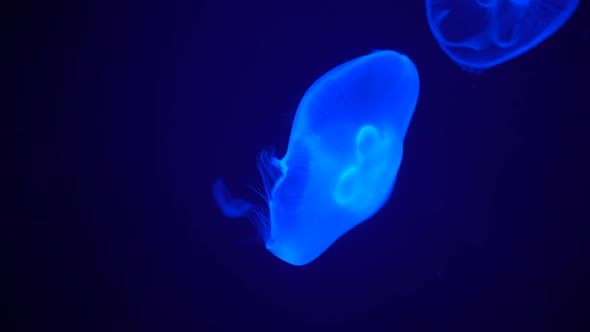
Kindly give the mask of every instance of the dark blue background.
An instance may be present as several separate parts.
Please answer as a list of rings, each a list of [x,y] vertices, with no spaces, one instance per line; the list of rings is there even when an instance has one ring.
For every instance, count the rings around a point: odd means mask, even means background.
[[[0,230],[7,255],[2,267],[2,314],[8,331],[569,331],[581,331],[588,313],[587,224],[590,220],[589,104],[590,8],[585,0],[562,30],[526,54],[477,76],[462,72],[439,48],[428,29],[423,1],[194,1],[117,1],[4,5],[1,121]],[[408,55],[419,69],[421,84],[420,98],[406,138],[404,159],[392,199],[378,214],[342,237],[323,255],[308,266],[290,267],[253,242],[255,231],[246,221],[224,220],[211,198],[211,183],[221,175],[236,194],[253,200],[257,197],[246,187],[259,181],[254,158],[261,149],[276,145],[280,155],[285,152],[292,118],[301,97],[314,80],[338,64],[366,54],[375,48],[396,50]]]

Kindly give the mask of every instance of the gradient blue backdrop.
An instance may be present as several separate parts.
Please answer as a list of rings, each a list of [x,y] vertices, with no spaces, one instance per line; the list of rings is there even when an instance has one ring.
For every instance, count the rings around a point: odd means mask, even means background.
[[[586,226],[589,216],[588,102],[590,7],[584,0],[570,21],[551,38],[524,55],[476,76],[461,71],[440,49],[428,29],[423,1],[196,1],[188,2],[122,1],[4,5],[1,120],[0,233],[7,257],[3,262],[2,306],[8,331],[573,331],[587,323],[588,289]],[[421,94],[405,143],[405,155],[391,200],[375,217],[351,231],[311,265],[296,268],[276,259],[253,241],[255,230],[246,222],[224,219],[212,200],[211,183],[222,174],[236,196],[255,198],[245,185],[257,180],[255,157],[261,149],[277,143],[280,154],[286,148],[291,121],[301,96],[315,79],[334,66],[377,49],[395,49],[410,56],[421,74]]]

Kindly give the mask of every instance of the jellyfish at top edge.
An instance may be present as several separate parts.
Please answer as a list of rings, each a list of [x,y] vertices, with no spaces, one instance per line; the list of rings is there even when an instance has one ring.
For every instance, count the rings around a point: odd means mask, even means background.
[[[514,58],[528,51],[538,45],[561,28],[576,10],[579,0],[426,0],[427,21],[436,40],[445,53],[464,70],[476,73],[481,73],[486,69]]]
[[[419,77],[415,66],[408,57],[393,51],[376,51],[342,64],[320,77],[305,93],[296,112],[285,157],[279,159],[270,151],[263,151],[257,160],[262,179],[266,205],[243,209],[249,205],[240,200],[233,199],[221,181],[214,185],[215,201],[227,217],[245,216],[255,222],[268,250],[282,260],[293,265],[304,265],[314,260],[330,247],[336,240],[348,231],[377,213],[390,197],[402,159],[403,143],[419,95]]]

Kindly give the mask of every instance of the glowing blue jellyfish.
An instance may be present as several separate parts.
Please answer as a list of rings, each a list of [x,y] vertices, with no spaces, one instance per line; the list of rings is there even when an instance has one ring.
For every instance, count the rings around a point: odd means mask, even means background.
[[[269,251],[279,258],[293,265],[304,265],[314,260],[342,235],[377,212],[389,199],[402,159],[403,142],[417,101],[419,90],[419,78],[416,68],[409,58],[393,51],[375,51],[370,54],[340,65],[318,79],[306,92],[296,112],[286,155],[278,160],[271,151],[263,151],[258,160],[267,206],[252,207],[249,203],[231,198],[224,185],[218,181],[214,186],[216,201],[227,217],[246,216],[255,221]]]
[[[580,0],[426,0],[427,19],[431,30],[436,40],[449,57],[464,69],[470,71],[479,72],[523,54],[540,43],[558,30],[570,17],[574,12]]]

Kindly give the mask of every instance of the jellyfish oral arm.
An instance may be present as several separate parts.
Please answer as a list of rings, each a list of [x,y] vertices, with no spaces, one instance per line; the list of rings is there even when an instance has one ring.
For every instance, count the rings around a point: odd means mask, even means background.
[[[216,202],[218,206],[221,210],[224,216],[228,218],[237,218],[244,217],[253,207],[252,203],[241,199],[232,198],[231,194],[221,179],[218,179],[213,185],[213,195]]]

